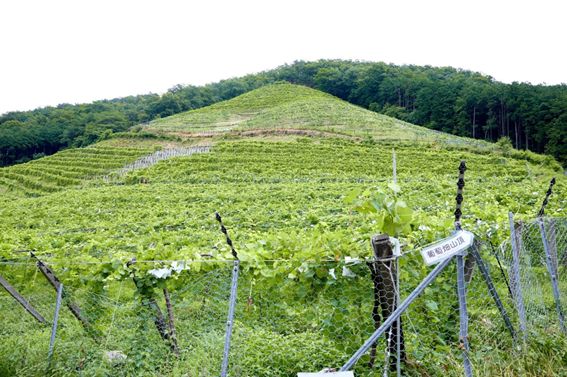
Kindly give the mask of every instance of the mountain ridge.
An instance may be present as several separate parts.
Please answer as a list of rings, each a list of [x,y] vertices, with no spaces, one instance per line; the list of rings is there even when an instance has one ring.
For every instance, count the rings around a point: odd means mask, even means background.
[[[226,100],[260,87],[282,80],[320,90],[367,109],[432,129],[457,135],[495,142],[503,137],[509,138],[516,149],[552,155],[561,163],[566,162],[567,115],[567,85],[546,86],[521,83],[503,84],[483,74],[447,67],[439,67],[404,65],[400,66],[376,62],[333,60],[313,61],[299,61],[262,72],[220,81],[202,86],[176,85],[162,95],[152,94],[97,101],[90,104],[63,105],[24,112],[12,112],[0,116],[0,164],[5,166],[26,161],[70,147],[86,146],[111,133],[123,132],[131,126]]]

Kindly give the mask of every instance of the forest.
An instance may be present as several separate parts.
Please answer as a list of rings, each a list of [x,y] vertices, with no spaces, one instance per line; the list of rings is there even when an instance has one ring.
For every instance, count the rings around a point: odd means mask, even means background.
[[[385,63],[336,60],[320,60],[312,62],[299,61],[263,72],[225,80],[203,86],[177,85],[161,95],[151,94],[97,101],[89,104],[66,104],[21,112],[10,112],[0,116],[0,166],[6,166],[51,154],[68,147],[85,146],[108,137],[113,133],[126,131],[131,126],[226,100],[262,86],[279,81],[287,81],[321,90],[365,108],[432,129],[457,135],[492,141],[507,137],[516,149],[525,149],[554,156],[563,165],[567,160],[567,85],[536,85],[516,82],[509,84],[499,82],[486,75],[456,68],[406,65],[400,66]]]

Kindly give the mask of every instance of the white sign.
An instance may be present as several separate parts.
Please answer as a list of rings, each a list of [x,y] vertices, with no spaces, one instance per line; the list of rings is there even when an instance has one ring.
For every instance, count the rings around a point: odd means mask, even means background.
[[[467,249],[473,244],[474,236],[471,232],[461,230],[456,232],[451,236],[436,243],[426,247],[421,250],[422,257],[427,265],[435,264]]]
[[[354,377],[354,375],[352,371],[337,372],[332,372],[320,371],[322,372],[310,373],[298,373],[298,377]]]

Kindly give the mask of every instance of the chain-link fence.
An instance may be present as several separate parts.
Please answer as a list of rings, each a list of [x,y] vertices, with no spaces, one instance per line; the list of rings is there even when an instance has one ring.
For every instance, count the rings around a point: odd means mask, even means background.
[[[353,368],[356,376],[442,376],[463,375],[463,338],[458,334],[461,320],[457,290],[457,266],[452,260],[413,300],[413,293],[435,268],[425,266],[418,251],[408,251],[399,257],[389,256],[369,260],[353,259],[317,262],[290,260],[262,261],[261,265],[241,261],[229,359],[228,376],[294,376],[301,371],[315,371],[343,366],[376,329],[380,328],[409,296],[412,303],[355,364]],[[0,275],[46,322],[42,323],[9,294],[0,293],[0,312],[2,316],[0,331],[0,375],[33,376],[37,375],[126,376],[156,375],[173,376],[220,376],[226,335],[233,266],[232,262],[204,261],[180,263],[171,261],[145,262],[156,277],[149,286],[134,273],[104,275],[104,266],[84,264],[78,266],[50,261],[49,268],[65,286],[53,357],[48,360],[48,347],[57,294],[34,261],[0,264]],[[478,240],[464,260],[464,276],[467,286],[469,356],[475,375],[502,375],[502,361],[513,364],[522,340],[517,291],[522,288],[527,332],[534,335],[538,330],[560,333],[557,309],[538,222],[521,225],[520,260],[514,259],[509,241],[499,248]],[[567,225],[564,219],[545,219],[544,223],[557,272],[558,290],[565,295]]]
[[[563,304],[567,299],[567,222],[565,218],[540,218],[528,221],[514,221],[511,215],[510,222],[511,236],[509,240],[501,245],[499,252],[500,258],[504,266],[505,273],[508,277],[510,288],[510,294],[513,298],[519,328],[523,336],[528,336],[532,332],[538,332],[542,330],[553,331],[564,329]]]
[[[197,273],[183,274],[182,278],[161,283],[152,288],[143,287],[141,282],[129,277],[119,280],[91,280],[87,271],[100,266],[50,263],[49,267],[63,284],[65,294],[62,300],[53,357],[49,366],[48,348],[56,304],[56,292],[34,264],[26,263],[13,264],[0,264],[0,276],[37,312],[44,318],[46,323],[41,323],[8,294],[0,294],[0,311],[2,318],[0,329],[0,376],[83,375],[89,376],[110,375],[138,376],[143,375],[181,375],[204,376],[217,375],[221,365],[230,283],[231,269],[229,264],[216,264],[214,269]],[[169,327],[170,317],[175,328],[175,337],[179,356],[174,352],[172,334]],[[167,291],[172,315],[168,316],[168,307],[164,295],[164,287]],[[77,270],[83,270],[86,274],[77,274]],[[71,306],[78,309],[73,313]]]

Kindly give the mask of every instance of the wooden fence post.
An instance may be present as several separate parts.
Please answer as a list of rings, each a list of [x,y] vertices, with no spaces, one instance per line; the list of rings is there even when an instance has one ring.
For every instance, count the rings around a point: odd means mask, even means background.
[[[384,320],[390,316],[397,308],[397,294],[399,287],[397,287],[397,272],[395,266],[395,259],[391,245],[387,233],[373,236],[371,241],[374,254],[374,261],[368,262],[374,286],[374,302],[372,315],[375,323],[375,328],[380,328],[380,314]],[[390,370],[396,370],[396,363],[402,362],[406,359],[402,325],[400,317],[392,326],[388,334],[387,341],[390,358]],[[374,364],[376,353],[376,344],[374,344],[371,351],[371,356],[370,365]],[[399,360],[397,354],[398,347],[400,351]]]

